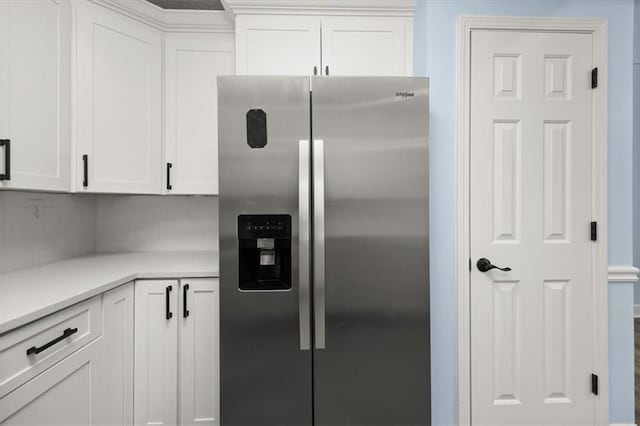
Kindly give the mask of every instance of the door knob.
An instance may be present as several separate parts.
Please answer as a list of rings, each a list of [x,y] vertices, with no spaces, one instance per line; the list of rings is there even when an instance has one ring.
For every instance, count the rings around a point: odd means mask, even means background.
[[[509,267],[502,268],[497,266],[493,265],[489,259],[484,258],[480,258],[477,262],[476,265],[479,271],[484,272],[486,272],[493,269],[498,269],[507,272],[511,271],[511,268]]]

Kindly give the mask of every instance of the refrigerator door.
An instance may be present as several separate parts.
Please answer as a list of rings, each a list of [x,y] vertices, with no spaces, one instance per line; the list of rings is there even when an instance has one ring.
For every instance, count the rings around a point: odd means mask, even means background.
[[[313,95],[312,114],[313,118],[314,246],[314,416],[316,425],[402,426],[430,424],[429,266],[428,247],[428,80],[421,78],[372,78],[331,77],[312,79]]]
[[[308,199],[308,188],[299,188],[299,177],[309,177],[310,98],[308,77],[222,77],[218,79],[219,107],[219,172],[220,186],[219,209],[221,300],[221,424],[227,426],[252,425],[303,426],[312,424],[312,353],[309,349],[310,333],[309,319],[308,260],[300,262],[299,250],[307,254],[310,211],[303,206],[303,217],[299,217],[299,201]],[[302,247],[299,243],[299,225],[303,226]],[[304,279],[301,293],[300,276]]]

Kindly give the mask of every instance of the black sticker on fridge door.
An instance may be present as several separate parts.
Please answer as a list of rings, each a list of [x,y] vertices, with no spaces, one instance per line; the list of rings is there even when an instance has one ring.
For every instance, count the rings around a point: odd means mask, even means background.
[[[246,113],[247,135],[247,143],[252,148],[262,148],[266,146],[267,142],[267,122],[266,113],[261,109],[251,109]]]

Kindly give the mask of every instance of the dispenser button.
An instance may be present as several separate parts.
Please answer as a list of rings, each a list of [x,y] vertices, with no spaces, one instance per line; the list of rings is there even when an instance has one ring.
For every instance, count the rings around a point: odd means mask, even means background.
[[[256,240],[256,244],[257,248],[262,249],[273,249],[275,246],[275,240],[272,238],[259,238]]]

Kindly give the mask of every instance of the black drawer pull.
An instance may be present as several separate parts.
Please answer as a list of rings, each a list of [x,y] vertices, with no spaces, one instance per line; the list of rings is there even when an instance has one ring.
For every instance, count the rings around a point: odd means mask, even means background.
[[[11,179],[11,165],[10,144],[10,140],[6,139],[0,139],[0,147],[4,147],[5,159],[5,172],[2,174],[0,174],[0,181],[7,181]]]
[[[52,340],[44,345],[40,347],[32,346],[31,348],[27,349],[26,353],[28,356],[34,354],[38,354],[74,334],[78,331],[78,328],[68,328],[64,330],[62,335]]]
[[[188,317],[190,313],[188,309],[187,297],[187,293],[189,289],[189,284],[185,284],[183,287],[183,318],[187,318]]]
[[[171,319],[173,315],[171,311],[170,310],[170,293],[172,290],[172,286],[170,285],[166,287],[165,292],[166,313],[166,320],[170,320]]]
[[[168,190],[172,190],[171,179],[171,175],[172,163],[168,162],[166,165],[166,189]]]
[[[84,155],[82,156],[83,162],[83,184],[82,182],[83,187],[87,188],[89,184],[88,177],[88,155]]]

